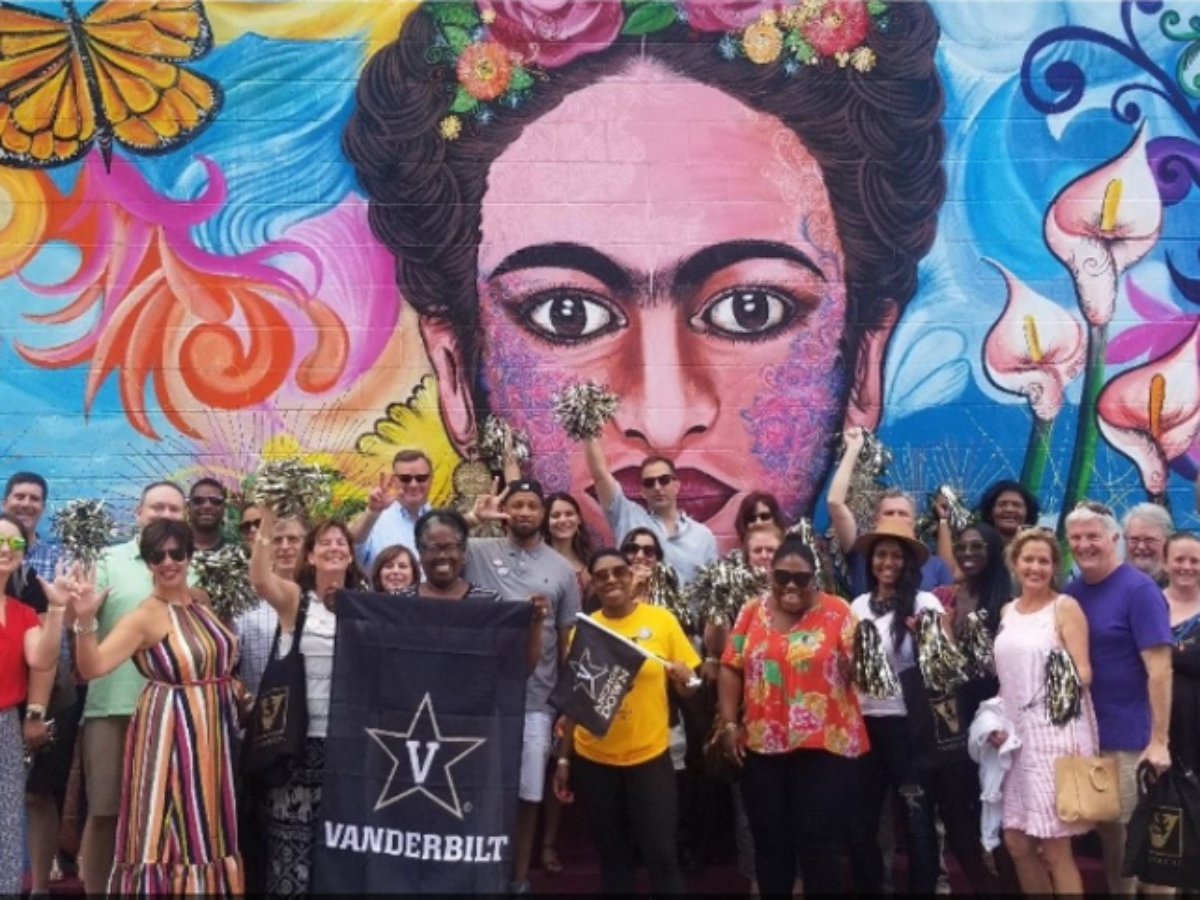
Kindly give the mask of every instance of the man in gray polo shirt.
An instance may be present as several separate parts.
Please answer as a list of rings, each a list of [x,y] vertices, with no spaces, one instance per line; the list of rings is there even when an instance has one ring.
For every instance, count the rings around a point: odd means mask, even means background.
[[[497,591],[505,601],[527,602],[539,594],[548,600],[548,613],[543,621],[541,657],[528,682],[519,796],[518,826],[514,849],[514,893],[527,892],[539,804],[542,800],[555,716],[547,700],[557,680],[559,665],[567,650],[570,631],[582,606],[575,573],[563,557],[542,541],[540,529],[546,513],[541,486],[535,480],[521,479],[511,482],[501,498],[483,498],[475,511],[478,518],[505,521],[509,532],[504,538],[472,538],[467,545],[466,578],[476,586]]]
[[[599,503],[604,512],[616,542],[620,542],[631,528],[648,527],[659,537],[666,559],[678,572],[685,583],[690,582],[699,567],[716,559],[719,555],[715,535],[706,525],[690,517],[677,506],[680,484],[673,461],[655,455],[643,461],[640,472],[645,508],[629,499],[618,481],[609,470],[602,446],[598,438],[584,440],[584,451]]]

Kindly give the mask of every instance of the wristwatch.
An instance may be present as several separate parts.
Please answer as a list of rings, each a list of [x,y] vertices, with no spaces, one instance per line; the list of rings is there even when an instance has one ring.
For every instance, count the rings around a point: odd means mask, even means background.
[[[46,710],[44,706],[36,704],[29,704],[26,709],[25,720],[32,722],[39,722],[44,720]]]

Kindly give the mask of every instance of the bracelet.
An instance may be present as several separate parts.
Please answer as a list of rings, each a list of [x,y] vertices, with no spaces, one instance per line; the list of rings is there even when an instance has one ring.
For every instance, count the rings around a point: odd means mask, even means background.
[[[557,760],[557,765],[565,767],[570,767],[571,763],[570,758],[566,757],[559,757]]]
[[[26,707],[25,719],[33,721],[39,721],[43,720],[46,712],[46,706],[39,704],[35,704],[29,703]]]
[[[59,613],[63,613],[66,608],[65,604],[63,605],[57,605],[49,604],[47,610],[47,615],[55,612]]]
[[[99,629],[98,619],[94,618],[89,626],[84,626],[78,621],[72,625],[72,630],[75,635],[80,636],[95,634]]]
[[[740,728],[740,725],[736,722],[732,721],[726,721],[721,727],[721,732],[732,732],[736,733]]]
[[[719,657],[713,656],[705,657],[704,662],[706,664],[720,664],[720,660]]]

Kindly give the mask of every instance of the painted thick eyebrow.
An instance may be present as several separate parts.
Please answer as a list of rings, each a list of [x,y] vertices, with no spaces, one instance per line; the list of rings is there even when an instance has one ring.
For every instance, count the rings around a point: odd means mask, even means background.
[[[823,281],[827,281],[826,275],[810,257],[797,248],[781,242],[761,240],[742,240],[716,244],[699,251],[683,262],[678,269],[673,280],[673,287],[676,294],[700,284],[715,273],[727,267],[743,262],[764,259],[775,259],[792,262],[811,271]]]
[[[617,293],[632,293],[634,282],[630,273],[609,257],[591,247],[571,242],[561,242],[533,245],[519,249],[502,260],[489,277],[496,278],[520,270],[539,268],[554,268],[574,270],[589,275]]]

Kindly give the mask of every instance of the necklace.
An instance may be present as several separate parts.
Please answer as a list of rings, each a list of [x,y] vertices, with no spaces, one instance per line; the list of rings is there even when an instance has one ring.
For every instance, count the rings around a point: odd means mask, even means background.
[[[873,594],[869,600],[869,609],[873,617],[877,618],[881,618],[886,615],[894,609],[896,604],[894,597],[882,598],[878,598]]]

